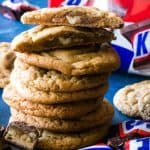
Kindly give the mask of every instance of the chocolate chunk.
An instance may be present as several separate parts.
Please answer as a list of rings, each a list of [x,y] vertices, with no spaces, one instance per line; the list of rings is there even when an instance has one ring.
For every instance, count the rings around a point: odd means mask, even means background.
[[[113,148],[114,149],[119,149],[123,148],[124,143],[123,139],[122,139],[119,137],[114,137],[112,138],[107,141],[107,145]]]
[[[21,122],[13,122],[11,123],[10,123],[6,130],[4,134],[4,139],[8,142],[14,145],[18,145],[16,146],[23,148],[21,149],[32,150],[34,149],[38,139],[38,132],[35,127],[29,126],[28,126],[25,124]]]
[[[134,59],[133,63],[133,67],[137,70],[142,70],[149,69],[150,71],[150,54],[142,56],[141,56],[137,58]]]
[[[0,136],[1,138],[5,130],[5,127],[4,126],[0,126]]]
[[[119,130],[124,128],[120,128],[120,124],[121,125],[124,123],[126,122],[124,122],[119,124],[113,125],[112,125],[109,131],[109,134],[106,138],[104,143],[105,143],[113,149],[115,150],[118,149],[116,150],[120,150],[124,149],[125,143],[127,141],[140,138],[142,137],[146,137],[142,135],[137,132],[133,131],[135,132],[131,132],[125,135],[126,136],[121,136],[120,132],[121,131]],[[144,120],[143,123],[145,123]],[[122,129],[121,132],[123,132]]]
[[[9,150],[10,148],[8,144],[3,140],[3,134],[5,130],[5,127],[4,126],[0,126],[0,150]]]
[[[113,148],[114,149],[118,149],[122,150],[124,147],[125,142],[130,140],[133,139],[137,139],[142,137],[142,136],[135,134],[131,134],[125,137],[122,137],[122,138],[119,136],[113,137],[107,140],[107,145]]]

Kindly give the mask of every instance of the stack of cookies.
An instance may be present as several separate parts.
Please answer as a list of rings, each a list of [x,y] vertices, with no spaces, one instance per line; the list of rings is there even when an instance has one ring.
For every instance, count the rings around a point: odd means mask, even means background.
[[[113,33],[107,28],[120,28],[123,23],[119,17],[111,13],[92,8],[75,6],[70,7],[54,8],[47,8],[36,11],[25,13],[21,18],[23,23],[36,24],[40,25],[22,33],[15,38],[12,43],[12,49],[17,52],[17,58],[14,65],[14,69],[11,75],[11,82],[4,90],[3,97],[5,101],[11,108],[11,114],[10,123],[12,121],[25,123],[29,126],[35,126],[40,132],[38,140],[37,147],[43,149],[78,149],[78,148],[93,144],[106,135],[113,115],[113,107],[108,101],[103,99],[104,95],[108,89],[108,78],[111,72],[119,67],[119,60],[118,56],[108,43],[112,40],[115,39]]]

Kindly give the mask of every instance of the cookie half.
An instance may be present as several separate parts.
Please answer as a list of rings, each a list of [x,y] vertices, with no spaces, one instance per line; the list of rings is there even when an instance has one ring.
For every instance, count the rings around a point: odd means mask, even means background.
[[[4,100],[9,106],[14,108],[24,113],[29,115],[41,117],[45,117],[65,119],[69,119],[78,118],[85,115],[90,112],[96,110],[99,106],[100,108],[102,98],[84,101],[81,101],[63,104],[45,105],[44,104],[32,103],[29,101],[21,97],[14,88],[7,86],[4,90],[3,94],[3,98]]]
[[[23,61],[31,65],[35,65],[35,66],[47,69],[51,69],[59,71],[63,73],[63,74],[76,76],[81,75],[92,74],[96,74],[110,72],[117,69],[118,68],[120,64],[120,60],[118,54],[108,45],[104,44],[100,47],[95,46],[81,47],[76,48],[59,50],[50,51],[46,53],[46,52],[35,54],[37,53],[17,53],[18,58],[19,58]]]
[[[138,105],[138,98],[140,95],[140,91],[139,93],[140,89],[142,92],[143,86],[146,89],[150,87],[150,80],[145,80],[147,81],[144,81],[130,85],[126,86],[118,91],[115,95],[114,98],[114,104],[118,110],[119,110],[123,113],[129,116],[135,117],[139,117],[140,115]]]
[[[15,52],[12,51],[10,47],[10,43],[6,42],[0,42],[0,87],[3,88],[9,83],[9,78],[11,71],[13,67],[13,63],[15,58]]]
[[[64,6],[66,7],[54,8],[45,8],[35,11],[25,13],[21,18],[21,20],[23,23],[32,24],[42,24],[52,26],[56,25],[75,26],[85,27],[96,28],[119,28],[123,26],[123,20],[118,16],[114,13],[100,10],[96,8],[81,6]]]
[[[64,26],[58,26],[52,27],[41,25],[35,27],[20,34],[13,39],[11,46],[14,51],[25,52],[37,52],[48,51],[51,49],[62,48],[66,48],[76,46],[84,45],[97,44],[95,43],[100,44],[105,42],[109,42],[114,39],[115,39],[113,33],[104,29],[95,29],[74,27]]]
[[[113,114],[114,113],[112,105],[108,102],[107,101],[103,101],[98,109],[92,112],[88,113],[88,114],[77,119],[66,120],[49,118],[44,117],[38,117],[25,114],[19,111],[11,108],[11,121],[15,121],[24,122],[28,124],[30,126],[34,126],[38,128],[47,129],[51,131],[62,132],[66,132],[64,133],[71,132],[78,132],[86,130],[103,124],[111,121]]]
[[[39,90],[45,91],[62,92],[68,92],[79,91],[88,89],[96,87],[104,83],[106,83],[109,75],[109,73],[105,73],[97,75],[93,75],[77,76],[68,76],[57,71],[44,69],[34,66],[28,65],[28,64],[23,62],[18,59],[16,59],[14,65],[14,69],[11,74],[11,83],[14,85],[18,82],[35,88]]]

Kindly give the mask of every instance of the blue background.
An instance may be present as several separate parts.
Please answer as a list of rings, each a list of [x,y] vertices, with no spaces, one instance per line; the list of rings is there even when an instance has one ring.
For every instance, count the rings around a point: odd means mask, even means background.
[[[133,75],[125,73],[113,73],[109,79],[109,82],[110,86],[108,91],[105,96],[108,100],[112,103],[113,98],[116,91],[121,88],[129,84],[148,79],[150,79],[149,77],[140,76],[136,75]],[[6,41],[10,42],[15,36],[21,32],[26,30],[32,27],[31,25],[24,25],[17,21],[10,20],[0,15],[0,42]],[[1,97],[0,102],[0,124],[6,125],[8,121],[10,115],[9,112],[9,108],[3,101]],[[129,119],[128,118],[128,117],[122,114],[115,109],[115,114],[113,119],[113,123],[121,122],[121,121]],[[45,0],[29,0],[30,3],[37,5],[42,8],[43,7],[47,7],[47,1]],[[2,89],[0,89],[0,96],[2,93]],[[2,0],[0,0],[0,2],[1,4]]]

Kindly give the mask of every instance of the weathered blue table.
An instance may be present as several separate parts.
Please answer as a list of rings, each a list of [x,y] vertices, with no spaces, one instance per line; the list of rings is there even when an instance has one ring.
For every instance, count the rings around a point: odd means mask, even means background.
[[[131,84],[140,81],[148,79],[150,79],[150,77],[144,77],[136,75],[127,74],[123,73],[113,73],[110,78],[109,80],[110,86],[108,91],[105,96],[108,100],[112,103],[113,98],[116,91],[121,88],[128,84]],[[0,42],[5,41],[6,41],[10,42],[15,36],[21,32],[26,30],[32,27],[31,25],[24,25],[17,21],[15,21],[9,20],[0,15]],[[6,125],[8,122],[10,114],[9,112],[9,108],[3,101],[1,97],[0,98],[0,124],[2,124]],[[115,110],[115,114],[113,119],[113,123],[121,122],[121,121],[129,119],[128,117]],[[34,0],[30,0],[28,1],[39,6],[42,8],[47,6],[47,1],[45,0],[40,0],[32,1]],[[0,89],[0,96],[2,93],[2,89]],[[0,2],[1,4],[2,0],[0,0]]]

